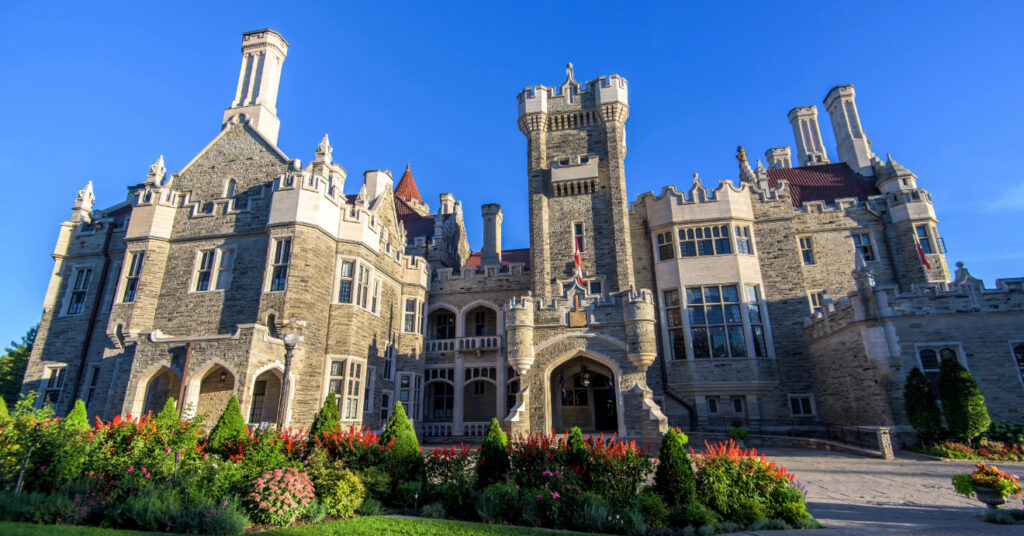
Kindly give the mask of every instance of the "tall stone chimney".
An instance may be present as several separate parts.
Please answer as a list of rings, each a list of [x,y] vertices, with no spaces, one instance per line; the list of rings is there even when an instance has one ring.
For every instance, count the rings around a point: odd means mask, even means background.
[[[440,202],[439,213],[442,215],[451,215],[454,211],[456,201],[454,195],[450,193],[441,193],[440,196]]]
[[[364,180],[365,190],[369,200],[377,199],[381,194],[392,192],[393,182],[393,178],[389,170],[372,170],[364,172]]]
[[[816,106],[793,108],[788,114],[794,133],[798,154],[798,159],[800,166],[823,164],[830,163],[822,142],[818,120],[818,114]]]
[[[501,251],[502,247],[501,236],[501,229],[503,218],[503,212],[499,204],[483,204],[482,211],[484,234],[484,242],[482,252],[481,264],[486,265],[501,264]]]
[[[868,140],[861,126],[855,102],[855,93],[853,85],[842,85],[834,88],[828,93],[824,101],[826,108],[829,112],[837,144],[837,150],[838,158],[852,169],[863,176],[873,176],[871,161],[872,154]]]
[[[282,66],[287,54],[289,45],[279,33],[270,29],[264,29],[244,33],[242,43],[242,63],[235,97],[230,107],[225,110],[223,124],[227,124],[231,120],[236,117],[250,121],[252,126],[272,144],[277,144],[280,121],[276,115],[276,103]]]
[[[785,147],[776,147],[768,149],[765,154],[770,169],[783,169],[792,167],[791,158],[791,149],[786,145]]]

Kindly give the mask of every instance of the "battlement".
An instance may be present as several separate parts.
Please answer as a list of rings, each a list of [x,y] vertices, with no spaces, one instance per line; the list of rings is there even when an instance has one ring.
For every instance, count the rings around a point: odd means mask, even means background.
[[[617,103],[628,106],[628,81],[616,74],[601,76],[585,83],[585,87],[574,79],[573,66],[569,63],[566,70],[566,80],[561,86],[551,87],[540,85],[524,88],[517,97],[520,118],[532,114],[542,114],[568,112],[585,108],[597,108],[606,104]]]

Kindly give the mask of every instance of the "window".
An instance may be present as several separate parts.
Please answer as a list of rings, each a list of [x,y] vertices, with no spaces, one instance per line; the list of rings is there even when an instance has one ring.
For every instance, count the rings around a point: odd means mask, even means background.
[[[123,267],[123,263],[116,262],[111,272],[117,275],[112,280],[112,284],[108,287],[102,300],[104,305],[100,312],[103,313],[109,313],[117,299],[117,284],[121,279]]]
[[[486,334],[487,328],[487,316],[485,311],[477,311],[474,313],[473,330],[474,336],[482,336]]]
[[[736,239],[736,247],[737,253],[750,255],[754,254],[753,246],[753,242],[751,238],[750,230],[749,226],[735,226],[734,228]]]
[[[743,318],[741,312],[737,285],[724,285],[720,286],[686,287],[687,311],[693,348],[694,358],[747,357],[747,346],[743,331]]]
[[[390,403],[392,394],[389,390],[382,393],[381,405],[379,411],[379,417],[380,427],[383,428],[389,419],[391,414],[391,407]]]
[[[406,409],[407,413],[411,420],[416,421],[420,420],[420,404],[422,384],[422,376],[409,374],[401,374],[399,377],[399,400]]]
[[[934,252],[931,241],[927,225],[919,225],[915,226],[916,234],[919,246],[922,252],[926,254],[931,254]]]
[[[358,420],[361,412],[360,404],[365,395],[363,391],[363,372],[364,364],[361,360],[350,358],[346,360],[335,360],[331,362],[329,373],[330,377],[328,390],[336,395],[342,420]]]
[[[738,397],[734,397],[732,400],[733,408],[733,412],[737,414],[742,414],[744,411],[744,400]]]
[[[69,301],[66,312],[70,315],[81,314],[83,311],[85,303],[92,272],[92,268],[78,268],[75,273]]]
[[[373,290],[371,296],[370,312],[374,314],[379,314],[379,310],[381,294],[382,281],[379,277],[374,279]]]
[[[581,374],[576,374],[570,379],[570,383],[567,385],[564,377],[560,377],[560,381],[562,392],[562,406],[588,406],[588,388],[582,384]]]
[[[275,239],[274,255],[273,257],[270,292],[285,291],[290,259],[290,253],[292,240],[291,237]]]
[[[918,352],[921,368],[930,383],[932,392],[938,401],[939,398],[938,382],[941,362],[950,359],[957,360],[959,359],[957,350],[951,345],[937,345],[928,347],[919,347]]]
[[[128,272],[126,276],[122,301],[125,303],[130,303],[134,302],[144,259],[145,251],[131,252],[131,258]]]
[[[873,261],[877,260],[876,254],[871,239],[871,233],[854,233],[852,237],[856,250],[858,251],[865,261]]]
[[[576,246],[580,252],[585,251],[584,228],[584,224],[581,222],[576,222],[573,224],[574,234],[574,239]]]
[[[1024,381],[1024,343],[1015,343],[1013,347],[1013,351],[1022,381]]]
[[[765,334],[764,319],[761,310],[761,298],[759,286],[755,285],[744,285],[744,301],[747,312],[747,319],[750,325],[752,338],[753,354],[756,357],[768,357]]]
[[[266,393],[267,380],[259,380],[254,383],[253,397],[250,410],[249,423],[258,423],[261,415]]]
[[[58,367],[51,367],[47,368],[47,381],[43,399],[43,403],[49,405],[53,405],[58,403],[60,398],[65,376],[66,366],[60,366]]]
[[[201,251],[197,273],[195,291],[205,291],[209,289],[214,264],[215,254],[214,250]]]
[[[678,232],[680,243],[679,257],[705,256],[731,254],[732,250],[728,225],[711,226],[681,229]]]
[[[455,315],[447,310],[440,310],[432,314],[434,321],[434,329],[433,338],[438,340],[455,339]]]
[[[351,303],[352,299],[353,278],[354,268],[354,261],[343,261],[341,265],[339,285],[339,294],[338,301],[341,303]]]
[[[100,368],[97,364],[89,367],[89,381],[87,385],[86,397],[84,402],[87,409],[89,408],[94,397],[99,378]]]
[[[807,236],[799,238],[799,245],[804,265],[815,265],[815,256],[813,246],[813,241],[811,237]]]
[[[809,302],[812,316],[815,313],[823,313],[825,301],[824,296],[824,291],[820,291],[818,292],[810,292],[808,296],[809,296]]]
[[[686,345],[682,315],[680,298],[678,289],[668,289],[663,292],[665,312],[666,324],[668,328],[671,353],[673,359],[686,359]]]
[[[235,258],[235,249],[231,248],[222,248],[218,250],[220,257],[218,267],[216,285],[216,290],[227,290],[231,285],[233,265]]]
[[[486,391],[486,386],[484,381],[477,381],[470,384],[473,386],[472,390],[472,394],[478,396],[484,395]]]
[[[708,398],[707,401],[707,408],[709,414],[718,414],[718,399],[714,398]]]
[[[448,419],[452,418],[452,411],[454,396],[454,389],[452,385],[444,382],[434,382],[432,385],[432,400],[431,415],[433,419]]]
[[[368,310],[370,270],[366,266],[361,263],[359,263],[357,267],[357,275],[358,273],[356,288],[356,305]]]
[[[418,304],[418,300],[414,298],[406,298],[405,303],[405,307],[403,327],[403,331],[407,333],[420,333],[422,330],[422,309]]]
[[[791,416],[812,416],[815,414],[813,402],[813,397],[810,395],[789,395],[789,399]]]
[[[593,295],[600,295],[602,292],[602,285],[600,281],[589,281],[589,293]]]
[[[383,376],[385,380],[391,380],[392,376],[394,360],[397,350],[395,346],[391,343],[385,351],[384,356],[384,361]]]
[[[669,232],[659,233],[656,235],[657,241],[659,260],[667,260],[675,258],[675,250],[673,238],[673,234],[670,230]]]

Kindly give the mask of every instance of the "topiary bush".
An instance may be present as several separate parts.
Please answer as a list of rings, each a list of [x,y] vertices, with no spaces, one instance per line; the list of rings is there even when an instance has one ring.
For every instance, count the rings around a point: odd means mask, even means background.
[[[966,440],[970,446],[974,438],[986,430],[991,423],[985,404],[985,400],[972,375],[955,359],[944,359],[940,365],[939,392],[947,424],[952,433]]]
[[[684,507],[692,503],[696,492],[696,479],[692,467],[692,462],[685,448],[688,438],[680,431],[671,428],[662,438],[658,465],[655,473],[654,490],[658,493],[668,506],[680,506]]]
[[[476,485],[477,489],[483,489],[491,485],[505,480],[510,469],[508,449],[508,439],[496,418],[493,417],[480,451],[480,461],[477,467],[477,478]]]
[[[932,443],[940,439],[944,433],[941,412],[930,387],[928,379],[918,367],[914,367],[908,375],[904,388],[904,404],[908,419],[911,425],[918,433],[923,443]]]
[[[207,442],[207,448],[214,452],[222,450],[226,441],[236,442],[242,439],[246,436],[247,428],[236,396],[232,395],[216,424],[209,434]]]
[[[335,393],[329,392],[308,433],[308,440],[312,443],[320,436],[326,434],[341,433],[340,420],[341,418]]]
[[[90,426],[88,422],[87,411],[84,402],[79,398],[75,403],[73,408],[62,422],[63,427],[68,430],[77,431],[89,430]]]
[[[386,452],[384,458],[388,473],[393,482],[399,482],[413,480],[420,477],[423,461],[421,450],[413,425],[407,416],[401,402],[396,402],[391,416],[380,439],[381,444],[391,446]]]

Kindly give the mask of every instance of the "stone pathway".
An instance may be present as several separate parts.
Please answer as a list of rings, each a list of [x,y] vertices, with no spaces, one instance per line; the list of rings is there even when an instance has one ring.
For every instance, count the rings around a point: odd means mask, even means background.
[[[807,488],[809,510],[827,529],[792,532],[804,536],[822,535],[837,536],[872,534],[897,534],[915,536],[977,535],[981,536],[1024,535],[1024,525],[1001,526],[983,522],[985,509],[981,502],[954,494],[950,480],[954,473],[970,472],[975,464],[971,462],[944,462],[903,451],[897,452],[897,459],[888,461],[832,452],[768,447],[764,451],[768,457],[789,469]],[[1000,463],[1005,471],[1024,476],[1024,464]],[[1011,499],[1007,506],[1021,508],[1020,499]],[[781,533],[758,532],[767,535]]]

